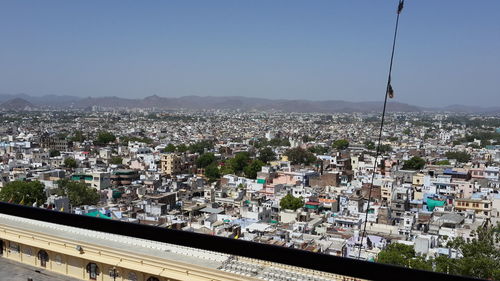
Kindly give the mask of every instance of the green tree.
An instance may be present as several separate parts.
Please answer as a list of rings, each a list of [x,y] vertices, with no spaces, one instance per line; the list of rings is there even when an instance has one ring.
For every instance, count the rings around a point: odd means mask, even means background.
[[[500,224],[498,223],[495,225],[486,225],[481,226],[471,233],[473,237],[469,242],[465,241],[462,237],[458,237],[449,242],[447,246],[457,250],[463,257],[454,260],[451,263],[444,258],[440,259],[439,269],[440,271],[486,279],[500,280],[500,249],[496,246],[500,241]]]
[[[94,205],[98,203],[100,199],[100,195],[96,189],[89,187],[84,183],[82,182],[73,181],[68,179],[63,179],[58,181],[58,189],[54,192],[58,195],[68,197],[72,206],[90,205]]]
[[[229,162],[230,161],[224,161],[226,162],[222,162],[220,172],[221,175],[232,174],[236,173],[235,172],[231,166]]]
[[[117,157],[112,157],[110,160],[110,164],[121,165],[123,162],[123,158],[116,156]]]
[[[389,245],[377,255],[377,262],[395,265],[408,267],[417,269],[428,270],[432,270],[432,261],[426,261],[423,257],[417,256],[413,247],[413,246],[403,244],[399,243],[394,243]]]
[[[182,153],[187,151],[188,149],[188,148],[185,144],[181,144],[177,146],[177,151]]]
[[[167,153],[171,153],[176,151],[176,147],[175,145],[170,143],[170,144],[167,145],[163,151],[163,152]]]
[[[98,145],[106,145],[110,143],[110,142],[114,142],[116,140],[116,136],[113,134],[109,132],[105,131],[100,131],[97,136],[96,143]]]
[[[259,157],[258,157],[262,162],[267,163],[276,159],[276,155],[272,148],[268,147],[265,147],[260,150],[259,151]]]
[[[468,153],[461,151],[453,152],[449,151],[451,152],[446,152],[445,155],[448,159],[455,159],[459,162],[462,163],[466,163],[470,161],[471,157]]]
[[[308,148],[308,152],[309,151],[318,155],[323,155],[327,153],[328,152],[328,148],[323,146],[317,145],[318,146],[313,146]]]
[[[251,144],[256,148],[261,148],[269,145],[269,143],[266,138],[260,138],[256,140],[255,139],[251,141]]]
[[[153,139],[147,137],[143,137],[131,136],[133,137],[123,136],[125,137],[120,137],[120,143],[123,145],[128,145],[129,142],[139,142],[148,144],[152,144],[153,143]]]
[[[426,164],[425,160],[417,156],[415,156],[410,159],[410,160],[405,161],[403,167],[404,170],[418,170],[422,169],[425,165]]]
[[[261,171],[262,166],[266,165],[265,164],[265,163],[259,160],[253,160],[249,165],[244,168],[244,172],[246,177],[253,179],[256,179],[257,175],[257,173]]]
[[[64,166],[68,168],[76,168],[78,167],[77,162],[74,158],[70,157],[69,157],[64,160]]]
[[[36,201],[38,205],[45,203],[46,199],[47,199],[44,186],[41,182],[37,181],[28,182],[22,181],[14,181],[6,184],[0,191],[0,200],[15,203],[29,205],[33,205]]]
[[[410,135],[411,134],[411,130],[408,128],[405,129],[405,131],[404,129],[402,133],[406,135]]]
[[[280,205],[281,209],[290,209],[295,211],[296,209],[301,208],[304,204],[304,202],[302,198],[297,198],[291,195],[292,194],[288,194],[280,200]]]
[[[377,259],[378,262],[426,270],[430,270],[457,275],[462,275],[491,280],[500,280],[500,249],[496,246],[500,241],[500,225],[498,222],[495,226],[486,224],[471,233],[472,238],[467,242],[462,237],[458,237],[448,242],[447,247],[455,250],[462,256],[458,258],[452,258],[445,256],[439,256],[426,260],[422,257],[416,255],[412,246],[396,243],[390,245],[379,253]]]
[[[85,137],[82,131],[77,130],[73,135],[70,140],[76,142],[81,142],[85,141]]]
[[[380,153],[384,154],[392,151],[392,147],[390,145],[386,144],[382,144],[379,149],[380,151]]]
[[[334,149],[343,150],[347,149],[349,145],[349,144],[348,140],[344,139],[340,139],[333,142],[332,146]]]
[[[214,146],[212,142],[210,141],[204,140],[190,145],[188,148],[189,151],[193,153],[203,154],[205,151],[206,148],[208,150],[213,149]]]
[[[375,143],[372,141],[365,141],[364,144],[365,144],[365,148],[369,149],[370,150],[374,150],[375,148]]]
[[[390,142],[394,142],[399,140],[399,138],[394,136],[390,137],[388,137],[388,139]]]
[[[239,174],[243,172],[245,167],[249,164],[250,160],[250,154],[247,152],[241,152],[236,154],[234,158],[230,159],[228,162],[232,169],[235,173]]]
[[[221,177],[221,174],[218,167],[216,163],[212,163],[206,167],[205,170],[205,175],[211,182],[215,181]]]
[[[198,158],[196,162],[198,167],[203,168],[204,168],[215,162],[216,159],[214,154],[212,153],[206,153],[204,154],[203,154]]]
[[[269,141],[269,145],[272,146],[276,147],[277,146],[290,146],[290,143],[288,139],[282,138],[274,138]]]
[[[286,151],[285,154],[291,162],[293,164],[303,164],[308,165],[316,161],[316,159],[317,159],[315,155],[309,151],[305,150],[300,147],[295,147],[297,148],[293,148]]]
[[[449,160],[441,160],[439,161],[438,161],[434,164],[439,165],[449,165],[451,164]]]
[[[57,150],[50,150],[49,155],[51,157],[55,157],[60,156],[60,152]]]
[[[377,262],[401,266],[408,266],[408,261],[415,257],[415,249],[411,246],[399,243],[392,243],[379,253],[377,257]]]

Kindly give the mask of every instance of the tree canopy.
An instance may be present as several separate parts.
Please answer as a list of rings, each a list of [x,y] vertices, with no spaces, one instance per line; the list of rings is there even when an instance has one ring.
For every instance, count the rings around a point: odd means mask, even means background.
[[[451,259],[446,257],[442,258],[436,262],[437,270],[454,274],[463,275],[486,279],[500,280],[500,249],[496,246],[500,241],[500,224],[498,223],[495,225],[484,225],[479,227],[471,233],[473,237],[469,242],[465,241],[462,237],[458,237],[449,242],[447,246],[457,250],[464,257],[456,259]]]
[[[377,259],[378,262],[426,270],[430,270],[457,275],[462,275],[491,280],[500,280],[500,250],[496,245],[500,240],[500,225],[498,222],[495,226],[491,225],[483,225],[471,233],[473,238],[467,242],[462,237],[458,237],[447,243],[447,247],[458,251],[460,258],[452,258],[445,256],[430,257],[426,260],[422,257],[417,255],[412,246],[397,243],[391,244],[379,253]]]
[[[117,157],[112,157],[110,160],[110,164],[114,164],[119,165],[123,164],[123,158],[116,156]]]
[[[205,152],[205,148],[207,150],[213,149],[214,146],[212,141],[203,140],[193,144],[189,145],[187,149],[188,150],[193,153],[203,154]]]
[[[370,150],[374,150],[375,148],[375,143],[372,141],[366,141],[364,142],[365,148],[366,148]]]
[[[295,147],[297,148],[293,148],[286,151],[285,154],[291,162],[293,164],[303,164],[308,165],[312,163],[317,159],[315,155],[311,152],[303,149],[300,147]]]
[[[102,131],[98,133],[95,143],[98,145],[106,145],[110,143],[110,142],[114,142],[116,139],[115,135],[109,132],[105,131]]]
[[[318,155],[323,155],[327,153],[328,153],[329,149],[326,147],[318,145],[310,147],[309,146],[308,151],[309,151]]]
[[[45,203],[46,199],[47,199],[43,184],[38,181],[27,182],[23,181],[14,181],[6,184],[0,191],[0,201],[7,201],[13,203],[31,205],[36,202],[41,205],[41,204]]]
[[[63,179],[58,181],[58,189],[56,189],[56,194],[62,196],[66,196],[69,198],[70,202],[73,206],[90,205],[94,205],[98,203],[100,199],[100,196],[96,189],[89,187],[84,183],[70,180],[68,179]]]
[[[436,163],[434,164],[439,165],[450,165],[450,161],[448,160],[439,160],[441,161],[436,161]]]
[[[228,160],[227,164],[228,163],[233,171],[238,174],[242,173],[247,165],[249,164],[250,160],[250,154],[247,152],[241,152],[236,154],[234,158]]]
[[[198,167],[203,168],[204,168],[215,162],[216,159],[214,153],[204,153],[197,159],[196,163]]]
[[[425,270],[432,270],[432,263],[425,261],[424,257],[417,256],[413,247],[413,246],[403,244],[399,243],[394,243],[389,245],[383,250],[379,253],[377,257],[377,261],[381,263],[391,264],[395,265],[408,267]]]
[[[153,139],[146,137],[140,137],[134,136],[128,137],[130,136],[123,136],[125,137],[120,137],[120,140],[121,144],[126,145],[130,142],[139,142],[149,144],[153,143]]]
[[[451,152],[446,152],[445,155],[448,159],[456,159],[458,162],[463,163],[467,163],[471,158],[471,156],[466,152],[461,151],[453,152],[449,151]]]
[[[276,155],[272,149],[273,148],[267,147],[265,147],[259,150],[259,160],[265,163],[267,163],[276,159]]]
[[[176,151],[183,153],[181,152],[185,152],[189,149],[188,148],[185,144],[181,144],[179,145],[178,145],[176,149],[178,150]]]
[[[57,150],[50,150],[49,155],[51,157],[55,157],[60,156],[60,152]]]
[[[419,170],[423,168],[425,166],[426,162],[425,160],[420,157],[416,156],[415,156],[410,159],[404,162],[403,169],[406,170]]]
[[[296,209],[301,208],[304,204],[304,202],[302,198],[297,198],[290,194],[288,194],[280,200],[280,207],[283,209],[290,209],[295,211]]]
[[[167,145],[163,151],[163,152],[167,153],[171,153],[176,151],[177,148],[176,147],[174,144],[171,143]]]
[[[347,149],[349,145],[349,141],[345,139],[340,139],[333,142],[332,147],[339,150],[343,150]]]
[[[77,168],[78,164],[77,166],[77,162],[74,158],[70,157],[69,157],[64,160],[64,166],[68,168]]]
[[[73,135],[70,139],[72,141],[77,142],[81,142],[85,141],[85,137],[82,131],[76,130],[78,131],[75,131]]]
[[[387,144],[382,144],[379,149],[380,153],[384,154],[392,151],[392,149],[391,145]]]
[[[245,176],[252,179],[256,179],[257,175],[257,173],[261,171],[262,166],[266,165],[265,164],[265,163],[259,160],[253,160],[250,164],[245,167],[244,170]]]
[[[213,163],[212,163],[205,168],[205,175],[209,180],[210,181],[215,181],[220,178],[221,174],[217,165],[214,161]]]

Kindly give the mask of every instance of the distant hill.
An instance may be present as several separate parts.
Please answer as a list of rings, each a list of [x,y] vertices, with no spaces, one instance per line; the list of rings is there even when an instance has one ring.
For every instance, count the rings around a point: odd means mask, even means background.
[[[47,95],[45,96],[31,96],[24,94],[11,95],[5,94],[0,94],[0,103],[20,99],[32,106],[49,107],[61,107],[86,108],[94,106],[98,106],[114,108],[146,108],[169,109],[189,109],[193,110],[214,109],[233,109],[261,111],[302,112],[308,112],[331,113],[338,112],[342,113],[361,112],[380,112],[383,106],[383,102],[352,102],[340,100],[329,100],[321,101],[299,100],[273,99],[255,98],[235,96],[188,96],[173,98],[165,97],[161,97],[157,95],[150,96],[140,99],[123,98],[114,96],[104,97],[87,97],[83,98],[72,96]],[[500,106],[484,108],[483,107],[459,105],[451,105],[446,107],[426,108],[403,103],[389,101],[387,111],[398,112],[431,112],[500,113]],[[21,105],[17,108],[23,107],[22,102],[18,101]]]
[[[238,97],[213,97],[189,96],[177,98],[170,98],[155,96],[150,96],[143,99],[128,99],[116,97],[106,97],[86,98],[79,101],[72,106],[85,108],[94,105],[106,107],[125,107],[148,108],[171,109],[180,109],[178,108],[199,110],[206,109],[229,109],[252,110],[294,112],[321,112],[325,113],[342,112],[379,112],[382,108],[382,102],[351,102],[331,100],[327,101],[285,100],[276,100],[256,98]],[[402,112],[417,112],[422,110],[418,107],[402,103],[391,102],[388,107],[388,110]]]
[[[15,98],[4,102],[0,105],[0,109],[7,110],[18,110],[16,111],[33,109],[36,107],[33,104],[26,100],[21,98]]]

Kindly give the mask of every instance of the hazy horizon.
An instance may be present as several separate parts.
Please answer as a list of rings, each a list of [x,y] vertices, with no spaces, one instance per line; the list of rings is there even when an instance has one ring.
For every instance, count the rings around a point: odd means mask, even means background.
[[[128,1],[2,1],[0,15],[2,43],[0,47],[0,94],[24,93],[31,96],[62,95],[85,97],[116,96],[126,98],[142,98],[153,95],[165,97],[200,96],[238,96],[274,99],[302,100],[382,101],[384,93],[397,1],[324,1],[310,2],[288,1],[255,1],[247,2],[225,1],[140,2]],[[418,106],[437,107],[457,104],[487,107],[500,105],[500,52],[500,22],[497,17],[500,1],[406,1],[402,16],[393,73],[394,101]]]

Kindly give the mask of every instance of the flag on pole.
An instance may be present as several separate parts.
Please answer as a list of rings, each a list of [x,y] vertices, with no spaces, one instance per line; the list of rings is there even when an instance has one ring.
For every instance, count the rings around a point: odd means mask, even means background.
[[[8,202],[8,203],[12,203],[14,201],[12,196],[11,198]]]
[[[400,0],[399,2],[398,9],[397,13],[400,14],[403,9],[404,5],[404,0]]]
[[[389,76],[387,89],[387,93],[388,97],[392,99],[393,97],[394,99],[394,93],[391,83],[391,76]]]
[[[24,205],[25,204],[24,199],[24,195],[22,199],[19,203],[19,205]]]
[[[33,204],[32,207],[37,207],[37,198],[36,200]]]
[[[391,84],[389,84],[388,89],[388,94],[389,98],[392,98],[390,99],[394,98],[394,92],[392,87]]]

